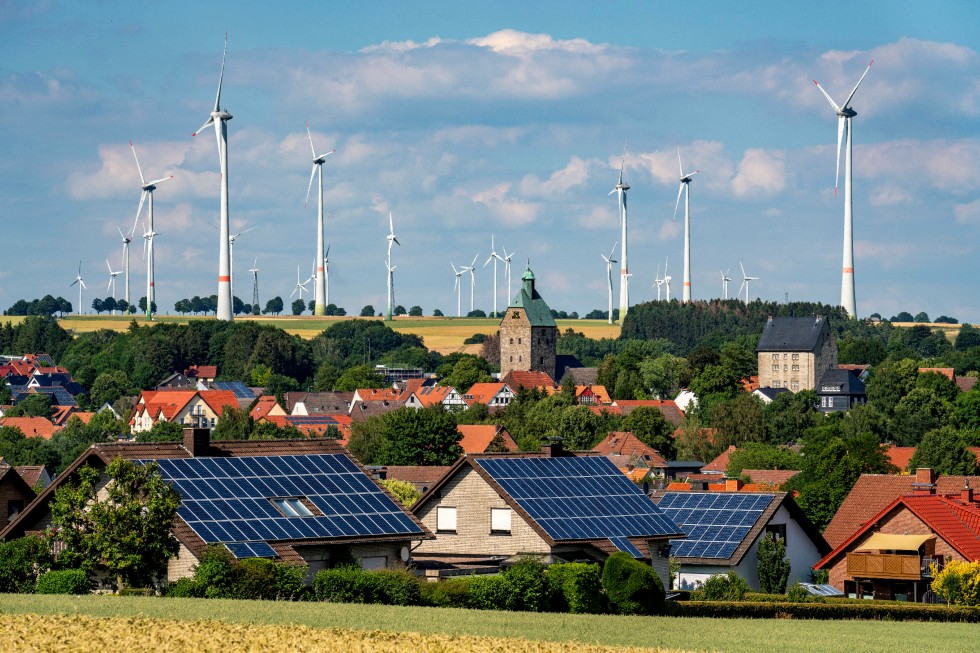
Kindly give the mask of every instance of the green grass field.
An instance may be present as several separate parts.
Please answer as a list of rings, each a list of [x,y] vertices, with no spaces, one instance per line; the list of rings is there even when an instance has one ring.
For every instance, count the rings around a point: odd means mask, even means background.
[[[976,624],[854,621],[747,620],[520,613],[371,605],[155,598],[151,597],[0,595],[0,614],[75,614],[99,617],[144,617],[183,621],[209,619],[238,624],[298,624],[316,628],[338,628],[496,637],[517,637],[530,640],[623,646],[660,647],[690,651],[714,651],[756,653],[847,653],[915,651],[919,653],[957,653],[977,650],[978,636]]]

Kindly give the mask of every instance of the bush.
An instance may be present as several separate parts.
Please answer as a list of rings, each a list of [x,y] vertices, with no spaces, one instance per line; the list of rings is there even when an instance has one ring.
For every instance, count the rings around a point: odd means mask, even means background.
[[[233,568],[233,578],[228,598],[246,600],[275,599],[277,594],[275,579],[275,563],[271,560],[260,558],[250,558],[239,561]]]
[[[786,593],[786,600],[796,603],[801,603],[806,602],[812,598],[805,588],[797,581],[793,586],[789,587]]]
[[[315,595],[318,600],[339,603],[367,603],[366,597],[369,588],[363,571],[355,566],[343,566],[330,569],[322,570],[316,574],[313,585]]]
[[[409,572],[400,570],[378,570],[380,571],[364,572],[370,590],[365,602],[407,606],[412,605],[419,605],[421,601],[420,583],[417,577]]]
[[[508,609],[519,611],[529,611],[536,612],[545,611],[549,608],[551,601],[548,582],[546,581],[544,568],[542,564],[530,558],[524,558],[502,573],[504,577],[508,582],[510,597],[508,603]]]
[[[165,596],[175,598],[190,598],[201,597],[203,593],[200,590],[200,588],[193,578],[184,577],[179,579],[173,583],[169,584],[164,592]]]
[[[743,600],[749,588],[747,582],[733,571],[729,571],[727,574],[711,576],[708,580],[705,581],[701,591],[702,598],[706,601],[739,601]]]
[[[420,605],[435,607],[444,607],[467,608],[471,607],[470,592],[470,579],[464,578],[435,582],[420,582]]]
[[[92,585],[87,572],[77,569],[51,571],[41,574],[38,578],[35,590],[37,594],[86,594],[90,592]]]
[[[942,571],[933,568],[933,578],[931,589],[950,604],[959,605],[976,606],[980,605],[980,562],[972,562],[950,561]]]
[[[156,596],[156,591],[152,588],[138,588],[124,587],[118,591],[118,596]]]
[[[600,568],[598,564],[578,563],[565,563],[548,566],[546,577],[550,587],[552,611],[576,613],[603,613],[603,598]]]
[[[274,580],[276,591],[275,598],[279,600],[301,600],[307,597],[309,590],[306,584],[308,569],[307,565],[302,565],[283,563],[275,563],[275,576]]]
[[[786,591],[787,584],[791,571],[790,561],[786,554],[785,540],[767,534],[760,540],[757,551],[758,563],[758,573],[761,591],[765,593],[782,594]]]
[[[622,614],[656,614],[662,610],[665,599],[665,594],[661,580],[653,569],[623,552],[616,552],[606,560],[602,575],[602,584],[608,598],[610,610]]]
[[[511,585],[507,578],[501,575],[475,576],[469,583],[469,593],[471,607],[476,609],[491,610],[508,610],[511,603]]]
[[[0,543],[0,593],[30,593],[34,591],[40,572],[49,569],[53,559],[47,542],[42,536],[27,536]]]
[[[194,568],[194,580],[198,586],[201,596],[208,598],[230,598],[235,578],[235,572],[232,554],[221,544],[209,546],[205,553],[201,556],[199,564]]]

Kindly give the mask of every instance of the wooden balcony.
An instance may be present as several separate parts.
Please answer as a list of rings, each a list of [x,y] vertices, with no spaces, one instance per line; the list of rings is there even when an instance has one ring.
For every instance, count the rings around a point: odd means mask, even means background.
[[[923,578],[923,560],[917,555],[887,554],[874,553],[847,553],[847,574],[854,578],[874,578],[917,581]],[[926,560],[926,565],[930,561]]]

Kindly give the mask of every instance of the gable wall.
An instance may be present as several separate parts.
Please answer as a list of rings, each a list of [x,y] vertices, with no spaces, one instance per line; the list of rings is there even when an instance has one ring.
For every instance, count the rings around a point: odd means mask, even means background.
[[[547,552],[551,549],[544,540],[516,511],[512,511],[510,535],[490,534],[490,508],[509,508],[507,504],[473,468],[465,467],[441,489],[441,498],[435,498],[415,516],[436,536],[435,540],[424,541],[414,552],[422,554],[514,555],[527,552]],[[457,530],[455,534],[437,532],[437,509],[439,505],[457,508]]]

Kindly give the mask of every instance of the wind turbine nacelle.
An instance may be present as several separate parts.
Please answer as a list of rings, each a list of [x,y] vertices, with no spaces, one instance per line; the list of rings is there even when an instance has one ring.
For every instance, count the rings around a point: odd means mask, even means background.
[[[230,113],[222,109],[223,110],[215,111],[211,112],[211,117],[216,121],[220,120],[227,121],[232,119],[233,117]]]
[[[851,118],[855,117],[858,114],[853,109],[849,107],[845,107],[838,112],[838,116],[842,117]]]

